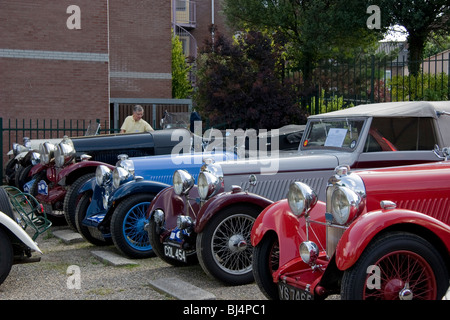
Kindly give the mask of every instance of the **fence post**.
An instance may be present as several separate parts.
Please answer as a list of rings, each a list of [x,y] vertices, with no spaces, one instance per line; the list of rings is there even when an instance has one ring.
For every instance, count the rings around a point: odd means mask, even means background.
[[[374,93],[375,87],[375,55],[371,55],[371,84],[370,82],[371,88],[370,99],[371,103],[374,103],[375,97]]]

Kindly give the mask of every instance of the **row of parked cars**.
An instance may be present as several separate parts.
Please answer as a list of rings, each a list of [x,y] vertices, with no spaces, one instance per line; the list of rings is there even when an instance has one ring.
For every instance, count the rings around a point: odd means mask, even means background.
[[[199,263],[207,274],[227,284],[238,285],[255,281],[269,299],[323,299],[332,294],[340,294],[342,299],[441,299],[449,288],[450,252],[450,217],[448,201],[450,165],[447,161],[450,138],[450,102],[397,102],[366,105],[309,117],[305,128],[295,127],[256,141],[258,149],[273,147],[268,153],[252,152],[252,142],[243,143],[246,152],[237,152],[236,148],[223,151],[140,156],[121,155],[116,165],[105,162],[94,165],[95,173],[80,175],[67,188],[66,179],[53,187],[50,178],[67,169],[47,170],[45,185],[35,165],[30,170],[31,193],[45,206],[51,205],[50,190],[57,189],[58,196],[65,191],[65,196],[59,199],[66,222],[87,240],[96,245],[114,244],[124,255],[134,258],[146,258],[155,255],[174,266]],[[195,140],[189,132],[186,139],[173,140],[173,132],[163,130],[145,135],[170,134],[168,154],[182,141]],[[70,164],[84,167],[93,160],[84,159]],[[77,150],[76,139],[60,141]],[[40,166],[47,157],[46,149],[41,149]],[[65,152],[54,152],[54,159]],[[280,151],[276,144],[284,146]]]

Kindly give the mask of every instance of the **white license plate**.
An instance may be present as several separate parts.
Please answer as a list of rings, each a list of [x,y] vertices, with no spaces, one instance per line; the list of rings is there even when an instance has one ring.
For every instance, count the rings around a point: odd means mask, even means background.
[[[308,292],[292,286],[288,285],[284,283],[280,282],[279,284],[278,282],[278,287],[280,300],[313,300],[313,295]]]
[[[185,250],[166,244],[164,244],[164,252],[165,256],[166,256],[173,259],[187,263],[186,262],[186,254]]]

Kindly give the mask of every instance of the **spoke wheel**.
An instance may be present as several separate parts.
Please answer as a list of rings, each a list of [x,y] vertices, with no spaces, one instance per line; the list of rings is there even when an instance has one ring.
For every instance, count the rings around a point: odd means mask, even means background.
[[[253,258],[253,249],[250,239],[252,227],[257,216],[260,212],[259,208],[241,205],[228,208],[217,213],[205,227],[205,229],[197,236],[197,252],[199,256],[199,261],[202,267],[207,273],[220,280],[234,285],[245,284],[254,281],[252,266]]]
[[[114,211],[111,220],[111,234],[114,244],[122,253],[131,258],[146,258],[154,256],[154,255],[147,231],[143,228],[148,222],[146,215],[150,203],[154,196],[153,194],[139,194],[128,197],[121,202]]]
[[[402,232],[392,232],[381,236],[371,243],[352,267],[344,272],[341,285],[341,299],[364,300],[430,300],[441,299],[449,287],[449,278],[444,261],[439,253],[431,243],[414,234]]]
[[[266,297],[273,300],[278,300],[279,296],[277,286],[274,282],[272,275],[279,267],[279,244],[277,235],[269,232],[254,249],[253,266],[253,271],[256,283]]]
[[[384,256],[374,264],[380,271],[380,289],[369,289],[366,285],[363,295],[363,299],[390,300],[407,300],[411,299],[428,300],[432,300],[436,299],[436,283],[432,268],[424,258],[410,251],[399,250],[388,254]]]

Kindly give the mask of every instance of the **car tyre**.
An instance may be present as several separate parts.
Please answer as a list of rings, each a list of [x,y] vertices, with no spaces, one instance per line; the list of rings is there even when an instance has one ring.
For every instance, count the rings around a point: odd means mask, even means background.
[[[116,207],[112,215],[111,222],[111,236],[116,247],[125,255],[131,258],[141,259],[155,256],[155,255],[150,244],[148,234],[144,227],[148,222],[146,215],[150,203],[154,196],[153,194],[137,194],[126,198]]]
[[[210,220],[204,228],[197,236],[196,249],[199,262],[203,269],[207,274],[228,284],[235,285],[241,285],[253,282],[254,278],[252,268],[252,264],[253,248],[250,241],[251,231],[254,222],[261,211],[261,208],[244,205],[236,205],[224,209],[215,214]]]
[[[89,180],[95,176],[95,173],[91,173],[83,175],[73,182],[67,191],[64,199],[63,208],[65,218],[68,225],[73,231],[77,231],[75,219],[75,212],[77,203],[81,197],[79,193],[80,188]]]
[[[449,287],[449,278],[445,264],[439,252],[426,240],[414,234],[401,232],[384,234],[371,243],[365,250],[355,265],[345,271],[341,284],[341,300],[363,300],[376,299],[380,300],[406,298],[433,300],[442,298]],[[376,267],[374,275],[378,274],[378,278],[373,277],[368,268]],[[412,262],[412,264],[400,263],[405,261]]]
[[[15,221],[16,221],[8,194],[6,190],[0,187],[0,211],[1,211]]]
[[[16,165],[18,162],[15,158],[11,158],[6,162],[5,167],[4,173],[5,179],[8,185],[15,186]]]
[[[88,191],[81,196],[81,197],[77,204],[75,212],[75,221],[77,230],[82,236],[86,240],[92,244],[98,246],[106,246],[112,244],[112,240],[110,239],[101,240],[91,235],[89,228],[83,225],[82,222],[84,218],[88,208],[91,202],[91,195]]]
[[[25,167],[20,166],[20,169],[16,172],[15,179],[15,185],[18,189],[23,190],[23,188],[26,183],[32,179],[29,177],[29,173],[33,166],[34,165],[29,165]]]
[[[273,280],[272,274],[279,268],[279,244],[277,235],[273,233],[267,233],[254,249],[253,258],[253,272],[255,281],[263,294],[269,299],[274,300],[279,300],[279,295],[277,287]]]
[[[14,257],[11,241],[7,234],[6,233],[1,227],[0,229],[0,284],[2,284],[5,280],[9,274],[13,263],[13,255]]]

